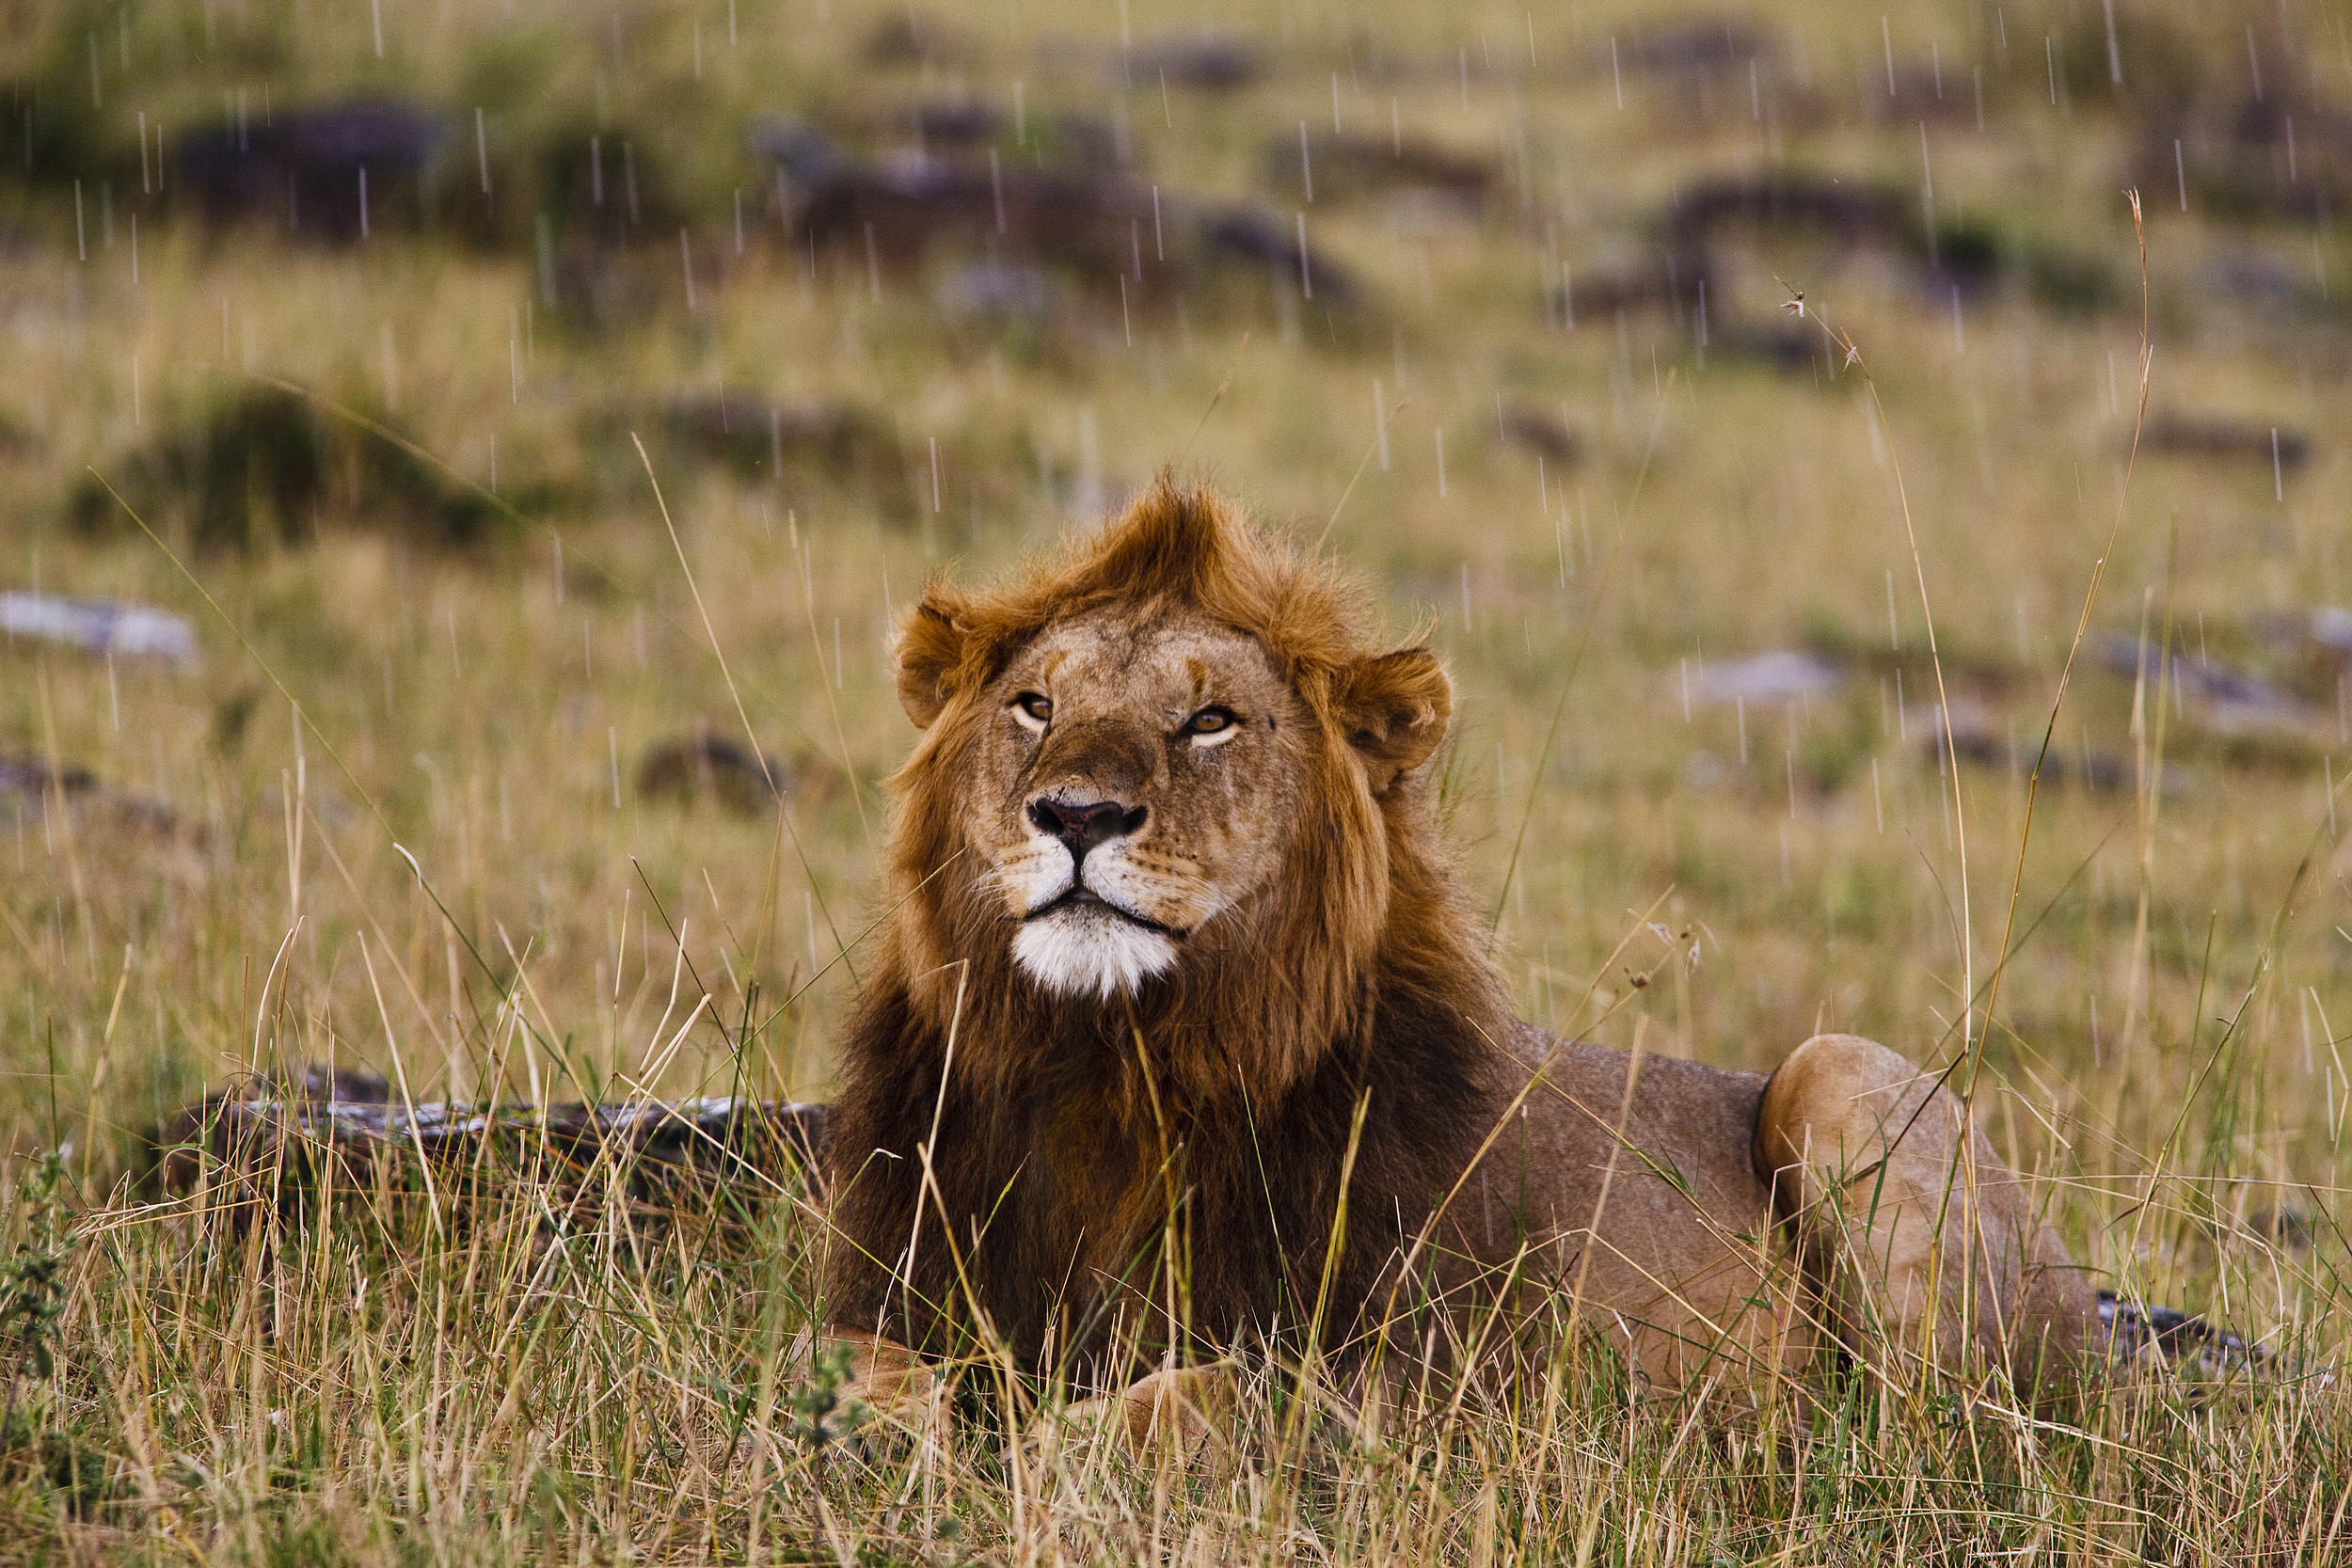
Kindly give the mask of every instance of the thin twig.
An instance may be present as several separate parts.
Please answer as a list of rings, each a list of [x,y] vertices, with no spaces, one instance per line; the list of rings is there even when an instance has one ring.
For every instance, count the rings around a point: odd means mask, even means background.
[[[1625,505],[1619,510],[1616,538],[1588,597],[1584,625],[1571,657],[1531,776],[1528,797],[1516,830],[1488,928],[1490,945],[1499,927],[1521,855],[1528,826],[1542,787],[1545,768],[1564,719],[1566,704],[1596,635],[1599,613],[1626,543],[1626,522],[1638,505],[1657,451],[1666,407],[1680,369],[1671,367],[1660,396],[1643,459]]]
[[[2151,352],[2147,241],[2139,193],[2134,189],[2125,191],[2137,244],[2142,299],[2138,374],[2139,391],[2130,449],[2108,535],[2092,567],[2078,620],[2052,702],[2042,741],[2029,777],[2024,820],[2004,927],[2002,958],[1994,969],[1984,1011],[1989,1024],[2006,969],[2010,932],[2014,924],[2039,785],[2054,736],[2058,711],[2069,688],[2076,658],[2087,634],[2088,623],[2126,515],[2129,487],[2143,433],[2151,382]]]
[[[1313,553],[1320,553],[1352,493],[1383,444],[1388,426],[1407,403],[1401,398],[1395,406],[1380,417],[1375,438],[1339,498],[1315,544]]]
[[[1252,334],[1246,329],[1237,343],[1227,371],[1191,435],[1179,452],[1179,457],[1188,453],[1229,388],[1237,371],[1239,359]]]
[[[629,435],[644,466],[666,530],[737,711],[754,756],[757,760],[806,876],[810,891],[846,963],[848,952],[800,840],[784,791],[774,777],[757,733],[750,721],[669,511],[643,440],[632,431]],[[854,963],[849,963],[851,978],[855,978]]]

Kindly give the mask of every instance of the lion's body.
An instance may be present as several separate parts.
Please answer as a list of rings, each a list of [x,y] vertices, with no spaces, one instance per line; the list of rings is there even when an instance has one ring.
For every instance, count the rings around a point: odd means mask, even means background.
[[[889,1268],[835,1266],[830,1315],[937,1355],[970,1347],[970,1297],[986,1302],[993,1327],[1027,1365],[1056,1360],[1089,1383],[1117,1382],[1138,1368],[1096,1363],[1106,1345],[1148,1363],[1170,1345],[1170,1262],[1192,1355],[1213,1354],[1252,1336],[1309,1325],[1323,1296],[1326,1347],[1346,1346],[1365,1330],[1364,1308],[1417,1308],[1433,1287],[1468,1302],[1514,1263],[1534,1287],[1581,1285],[1591,1322],[1613,1331],[1640,1371],[1675,1384],[1704,1361],[1746,1367],[1788,1327],[1748,1305],[1772,1291],[1771,1196],[1749,1155],[1765,1077],[1648,1056],[1626,1115],[1627,1053],[1556,1041],[1520,1024],[1501,1052],[1398,1007],[1398,1037],[1375,1038],[1355,1063],[1339,1058],[1277,1103],[1258,1107],[1237,1098],[1204,1116],[1175,1113],[1164,1135],[1148,1099],[1105,1094],[1102,1060],[1120,1051],[1120,1029],[1063,1040],[1026,1070],[938,1085],[946,1044],[901,1013],[861,1018],[899,1047],[886,1079],[856,1082],[836,1113],[835,1148],[864,1153],[861,1170],[843,1169],[837,1221],[850,1235],[902,1239]],[[986,1224],[951,1239],[941,1236],[939,1205],[922,1205],[926,1150],[946,1212]],[[1343,1170],[1347,1170],[1348,1223],[1326,1287],[1324,1276]],[[1400,1290],[1399,1267],[1427,1228],[1413,1281]],[[1603,1238],[1585,1261],[1586,1227]],[[1523,1094],[1538,1060],[1544,1083]],[[1440,1224],[1426,1222],[1451,1192]]]
[[[831,1158],[834,1227],[825,1311],[839,1332],[937,1357],[989,1340],[1029,1365],[1114,1385],[1151,1365],[1309,1333],[1344,1355],[1411,1327],[1422,1353],[1539,1337],[1572,1321],[1613,1340],[1651,1381],[1783,1369],[1807,1354],[1806,1300],[1861,1298],[1856,1259],[1935,1255],[1896,1285],[1896,1317],[1934,1326],[1955,1281],[1978,1278],[2011,1307],[2000,1338],[2076,1308],[2035,1282],[2062,1256],[1947,1096],[1881,1049],[1836,1036],[1807,1044],[1805,1074],[1776,1079],[1557,1041],[1515,1018],[1438,843],[1420,767],[1445,730],[1452,688],[1426,652],[1364,653],[1347,591],[1198,493],[1160,486],[1096,542],[987,597],[932,588],[900,641],[900,694],[927,734],[902,773],[889,860],[895,907],[848,1033]],[[1806,1218],[1838,1190],[1820,1173],[1875,1150],[1909,1208],[1864,1221],[1865,1247],[1820,1245]],[[1924,1189],[1961,1166],[1998,1173],[1997,1194],[1953,1208]],[[1947,1219],[1963,1208],[1982,1235],[1951,1250]],[[1791,1270],[1774,1223],[1794,1220],[1804,1270]],[[1471,1327],[1499,1304],[1507,1333]]]

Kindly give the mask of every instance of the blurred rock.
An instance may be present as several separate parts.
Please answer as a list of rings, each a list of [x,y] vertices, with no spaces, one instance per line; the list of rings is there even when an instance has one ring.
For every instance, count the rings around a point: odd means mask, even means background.
[[[1113,276],[1131,270],[1136,237],[1149,238],[1154,222],[1151,188],[1116,176],[989,166],[984,162],[910,152],[885,155],[869,163],[846,161],[799,183],[793,227],[804,244],[836,250],[856,263],[898,273],[914,268],[937,247],[953,246],[1027,256],[1075,270]]]
[[[264,1074],[185,1106],[148,1131],[136,1187],[148,1196],[196,1197],[225,1207],[238,1225],[270,1212],[292,1217],[322,1192],[363,1194],[380,1202],[389,1173],[413,1167],[420,1157],[469,1178],[452,1194],[495,1192],[501,1178],[555,1181],[564,1186],[612,1182],[638,1199],[659,1196],[668,1178],[696,1168],[739,1183],[736,1196],[748,1200],[781,1180],[808,1180],[823,1152],[830,1107],[821,1103],[766,1103],[726,1097],[610,1103],[405,1102],[379,1075],[311,1067],[287,1081]]]
[[[2314,609],[2303,619],[2298,630],[2341,660],[2352,661],[2352,611],[2339,607],[2328,606]]]
[[[1706,703],[1784,701],[1824,694],[1836,689],[1844,676],[1840,666],[1820,655],[1805,651],[1777,650],[1741,659],[1704,666],[1690,673],[1688,692],[1694,701]]]
[[[1873,251],[1897,259],[1915,273],[1940,303],[1954,287],[1973,295],[1996,282],[2013,261],[2035,265],[2032,256],[2012,256],[2003,234],[1979,220],[1927,229],[1915,198],[1866,177],[1820,176],[1778,171],[1706,179],[1690,187],[1661,214],[1657,227],[1666,248],[1686,271],[1704,277],[1714,269],[1708,258],[1726,239],[1741,235],[1765,243],[1804,238],[1826,244],[1840,254]]]
[[[1686,78],[1733,68],[1744,73],[1750,61],[1769,61],[1773,55],[1772,41],[1743,18],[1725,16],[1696,16],[1667,20],[1652,26],[1633,28],[1616,37],[1595,47],[1587,58],[1587,74],[1626,74],[1668,78]]]
[[[892,110],[872,124],[873,131],[890,141],[907,141],[917,153],[984,153],[993,146],[1005,160],[1017,156],[1031,166],[1073,166],[1101,169],[1133,162],[1133,145],[1123,146],[1116,128],[1089,116],[1067,112],[1030,113],[1022,123],[1000,103],[969,96],[920,100]],[[761,151],[760,140],[775,141],[774,130],[755,141],[755,151]],[[816,150],[812,143],[798,150],[803,158]]]
[[[44,817],[52,809],[63,809],[78,821],[102,823],[111,832],[154,841],[171,841],[182,837],[179,818],[168,807],[145,797],[105,787],[91,769],[72,763],[53,768],[45,761],[31,755],[0,753],[0,815],[16,821]],[[188,835],[191,842],[201,842],[201,832]]]
[[[46,762],[27,756],[0,753],[0,798],[18,803],[32,802],[37,806],[50,800],[87,795],[98,788],[96,776],[87,768],[72,764],[53,769]]]
[[[1303,191],[1304,174],[1311,166],[1316,199],[1343,201],[1384,193],[1411,193],[1438,198],[1472,213],[1482,206],[1497,176],[1493,158],[1454,150],[1423,139],[1346,135],[1310,136],[1305,164],[1297,136],[1279,134],[1268,141],[1263,159],[1267,179],[1280,189]]]
[[[1669,242],[1686,250],[1700,250],[1728,229],[1744,228],[1766,234],[1808,233],[1848,247],[1873,245],[1908,249],[1912,244],[1915,203],[1867,180],[1777,172],[1704,179],[1687,189],[1663,214],[1659,227]]]
[[[2200,294],[2211,301],[2240,306],[2257,314],[2291,320],[2313,313],[2312,307],[2326,303],[2314,298],[2312,269],[2308,261],[2296,261],[2242,245],[2223,248],[2203,267]]]
[[[1925,239],[1925,270],[1921,280],[1940,301],[1954,290],[1970,298],[1982,294],[2008,274],[2019,257],[2011,254],[2015,247],[2005,234],[1979,220],[1972,218],[1955,225],[1942,226]],[[1920,260],[1915,245],[1911,259],[1915,263]],[[2033,254],[2029,250],[2024,258],[2031,267]]]
[[[1678,314],[1696,304],[1700,284],[1710,281],[1713,261],[1705,248],[1629,245],[1618,239],[1598,261],[1572,267],[1565,286],[1551,291],[1549,313],[1571,325],[1607,320],[1617,313],[1646,309],[1670,309]]]
[[[2224,218],[2290,217],[2324,224],[2352,204],[2352,110],[2282,91],[2264,98],[2249,97],[2231,104],[2202,103],[2153,116],[2144,127],[2133,174],[2151,190],[2172,191],[2185,184],[2188,196],[2209,213]]]
[[[1739,318],[1710,318],[1707,346],[1708,357],[1754,363],[1787,373],[1809,371],[1823,364],[1827,340],[1819,327],[1788,316],[1760,322]]]
[[[1530,404],[1508,405],[1501,417],[1501,433],[1506,441],[1540,455],[1549,463],[1564,466],[1572,465],[1581,457],[1582,438],[1563,414]]]
[[[898,117],[911,128],[918,148],[983,146],[997,139],[1009,131],[1009,117],[993,104],[969,97],[920,101],[902,110]]]
[[[2301,468],[2312,458],[2312,441],[2300,432],[2267,425],[2241,422],[2222,417],[2166,413],[2150,416],[2141,436],[2141,445],[2149,451],[2205,460],[2249,462],[2289,472]]]
[[[292,235],[339,244],[351,243],[389,226],[414,230],[421,220],[422,185],[428,170],[450,131],[441,117],[412,103],[374,100],[264,114],[254,104],[230,120],[180,134],[174,148],[174,178],[214,221],[255,222]]]
[[[865,39],[861,52],[870,64],[891,66],[959,64],[971,60],[977,47],[971,36],[959,26],[918,13],[910,5],[877,23]]]
[[[2033,770],[2041,749],[2042,728],[2038,723],[2023,734],[2014,718],[2003,721],[1982,703],[1963,695],[1949,705],[1950,754],[1960,762],[2007,771],[2014,778],[2024,778]],[[2073,783],[2100,792],[2124,787],[2131,780],[2133,763],[2111,752],[2080,745],[2071,750],[2054,741],[2046,756],[2040,757],[2042,778],[2054,783]],[[1915,752],[1926,763],[1943,766],[1946,713],[1940,704],[1923,703],[1905,708],[1901,728],[1911,736]],[[2189,781],[2178,763],[2167,768],[2165,795],[2183,794]]]
[[[2112,303],[2115,278],[2104,261],[2032,236],[2007,233],[1982,217],[1928,227],[1915,195],[1868,177],[1801,173],[1775,169],[1706,177],[1687,187],[1655,216],[1646,247],[1629,255],[1622,240],[1610,259],[1571,273],[1570,287],[1551,291],[1552,315],[1570,306],[1578,318],[1640,308],[1670,308],[1696,340],[1702,335],[1696,307],[1703,294],[1708,305],[1705,332],[1711,349],[1720,336],[1726,355],[1752,356],[1792,370],[1820,352],[1819,336],[1734,324],[1736,284],[1744,274],[1771,272],[1769,264],[1736,265],[1741,248],[1808,243],[1822,249],[1834,264],[1868,255],[1898,268],[1937,308],[1948,308],[1955,298],[1980,296],[2019,278],[2037,303],[2061,313],[2087,314]]]
[[[1296,282],[1304,272],[1317,299],[1344,303],[1356,297],[1352,276],[1311,246],[1302,255],[1295,226],[1271,209],[1250,204],[1230,204],[1208,208],[1200,214],[1196,231],[1201,246],[1211,258],[1250,263],[1266,269],[1270,275]]]
[[[2095,641],[2092,654],[2100,666],[2122,676],[2145,681],[2151,703],[2161,683],[2178,689],[2188,703],[2195,703],[2201,724],[2224,735],[2269,732],[2296,736],[2315,735],[2325,715],[2312,704],[2256,673],[2202,658],[2189,658],[2175,655],[2168,660],[2154,644],[2128,634],[2107,634]]]
[[[1041,269],[1012,266],[997,261],[985,261],[960,267],[939,284],[935,296],[942,310],[949,316],[1040,324],[1049,315],[1052,300],[1051,279]]]
[[[273,386],[242,384],[158,421],[154,436],[109,462],[107,471],[124,496],[159,532],[177,529],[199,549],[252,550],[266,545],[300,545],[333,520],[370,521],[439,546],[485,545],[501,532],[507,517],[491,500],[456,483],[412,452],[380,436],[322,415],[307,398]],[[95,480],[85,480],[69,500],[69,517],[84,532],[97,534],[132,530],[119,504]]]
[[[1901,124],[1962,122],[1973,127],[1978,111],[1977,84],[1957,59],[1947,65],[1932,58],[1899,61],[1895,65],[1892,92],[1886,90],[1883,77],[1875,77],[1864,100],[1873,119]]]
[[[1126,76],[1141,84],[1164,81],[1170,87],[1227,93],[1250,85],[1261,74],[1261,63],[1255,50],[1242,39],[1229,34],[1205,32],[1184,36],[1172,36],[1140,40],[1124,56]]]
[[[789,180],[814,185],[834,177],[850,164],[849,156],[831,134],[807,122],[787,117],[771,115],[755,118],[745,136],[746,146],[755,157],[771,164]]]
[[[0,634],[64,644],[93,654],[130,657],[155,657],[183,667],[195,662],[197,648],[193,630],[181,616],[127,601],[72,599],[25,593],[0,593]]]
[[[800,244],[827,250],[853,267],[903,276],[941,251],[977,252],[993,262],[1050,265],[1130,309],[1165,304],[1218,267],[1241,262],[1327,303],[1348,304],[1357,293],[1351,274],[1311,247],[1302,261],[1295,216],[1248,204],[1195,205],[1177,193],[1117,173],[1066,166],[1041,168],[923,152],[888,153],[870,161],[828,155],[814,139],[771,128],[760,143],[774,150],[792,204],[791,227]]]
[[[648,748],[637,768],[637,793],[649,800],[665,800],[687,805],[708,800],[740,816],[764,816],[772,811],[787,780],[782,763],[774,758],[762,758],[738,740],[699,730],[691,736],[660,742]]]

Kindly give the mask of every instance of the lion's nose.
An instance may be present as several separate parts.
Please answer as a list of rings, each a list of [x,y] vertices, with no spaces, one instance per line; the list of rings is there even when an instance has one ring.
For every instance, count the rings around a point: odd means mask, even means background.
[[[1081,861],[1089,850],[1114,838],[1134,834],[1143,827],[1149,809],[1139,805],[1131,810],[1113,800],[1085,802],[1040,799],[1029,807],[1029,817],[1040,830],[1061,839],[1070,848],[1075,861]]]

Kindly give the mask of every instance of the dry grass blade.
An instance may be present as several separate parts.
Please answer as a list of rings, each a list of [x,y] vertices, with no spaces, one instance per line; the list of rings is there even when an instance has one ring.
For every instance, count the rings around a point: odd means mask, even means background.
[[[780,782],[775,779],[755,728],[752,725],[676,530],[643,441],[632,432],[630,437],[644,467],[675,557],[694,600],[711,651],[719,665],[752,753],[757,761],[807,881],[844,963],[854,978],[855,966],[847,959],[848,948],[818,887]]]
[[[2144,218],[2137,190],[2125,192],[2137,241],[2140,302],[2137,387],[2133,426],[2113,522],[2092,567],[2027,783],[2025,811],[1999,952],[1984,1006],[1988,1029],[2010,954],[2036,800],[2056,732],[2059,710],[2067,694],[2105,576],[2124,521],[2131,477],[2137,464],[2151,388],[2152,345],[2150,335],[2148,256]]]
[[[2338,835],[2352,755],[2352,431],[2345,52],[2326,7],[2059,6],[2007,30],[1999,8],[1513,15],[1370,0],[1198,32],[1165,8],[839,0],[774,8],[28,5],[10,9],[0,198],[0,458],[14,546],[0,591],[0,1562],[178,1561],[294,1568],[578,1562],[1564,1564],[2344,1561],[2352,1557],[2351,1150],[2352,885]],[[1835,1354],[1750,1337],[1729,1296],[1804,1282],[1781,1226],[1700,1223],[1740,1284],[1701,1298],[1612,1222],[1703,1198],[1613,1080],[1538,1073],[1519,1106],[1585,1135],[1602,1235],[1559,1270],[1508,1224],[1511,1124],[1465,1128],[1494,1180],[1445,1170],[1432,1223],[1374,1212],[1370,1132],[1349,1174],[1348,1235],[1404,1274],[1348,1322],[1319,1234],[1294,1249],[1283,1327],[1341,1341],[1322,1358],[1198,1334],[1237,1370],[1232,1412],[1198,1462],[1100,1440],[1093,1370],[981,1319],[993,1270],[1027,1268],[1010,1196],[957,1209],[960,1096],[1026,1127],[963,1021],[907,1212],[945,1322],[953,1418],[912,1443],[861,1421],[815,1339],[839,1236],[805,1164],[729,1166],[730,1107],[837,1101],[838,1043],[892,917],[974,869],[953,845],[885,896],[883,777],[912,748],[890,653],[911,584],[997,577],[1186,464],[1366,586],[1371,622],[1415,626],[1454,684],[1434,812],[1516,1016],[1594,1048],[1639,1047],[1643,1096],[1701,1066],[1762,1073],[1815,1030],[1867,1035],[1958,1092],[2152,1363],[2081,1401],[1916,1375],[1866,1291]],[[1013,1157],[1056,1191],[1116,1167],[1131,1227],[1084,1256],[1172,1324],[1244,1259],[1199,1224],[1206,1123],[1280,1121],[1240,1041],[1238,1110],[1168,1075],[1142,1010],[1069,1071],[1133,1088]],[[250,1095],[208,1125],[316,1117],[347,1089],[381,1135],[340,1164],[241,1163],[175,1108]],[[1487,1216],[1524,1318],[1443,1290],[1458,1242]],[[1682,1391],[1638,1384],[1618,1350],[1666,1334],[1710,1373]],[[1095,1305],[1069,1325],[1154,1365],[1173,1338]],[[1972,875],[2010,860],[1996,943],[1975,942]],[[1834,327],[1782,309],[1773,271],[1832,292]],[[1657,1297],[1621,1319],[1583,1299],[1607,1273]],[[1372,1118],[1422,1081],[1369,1074]]]

